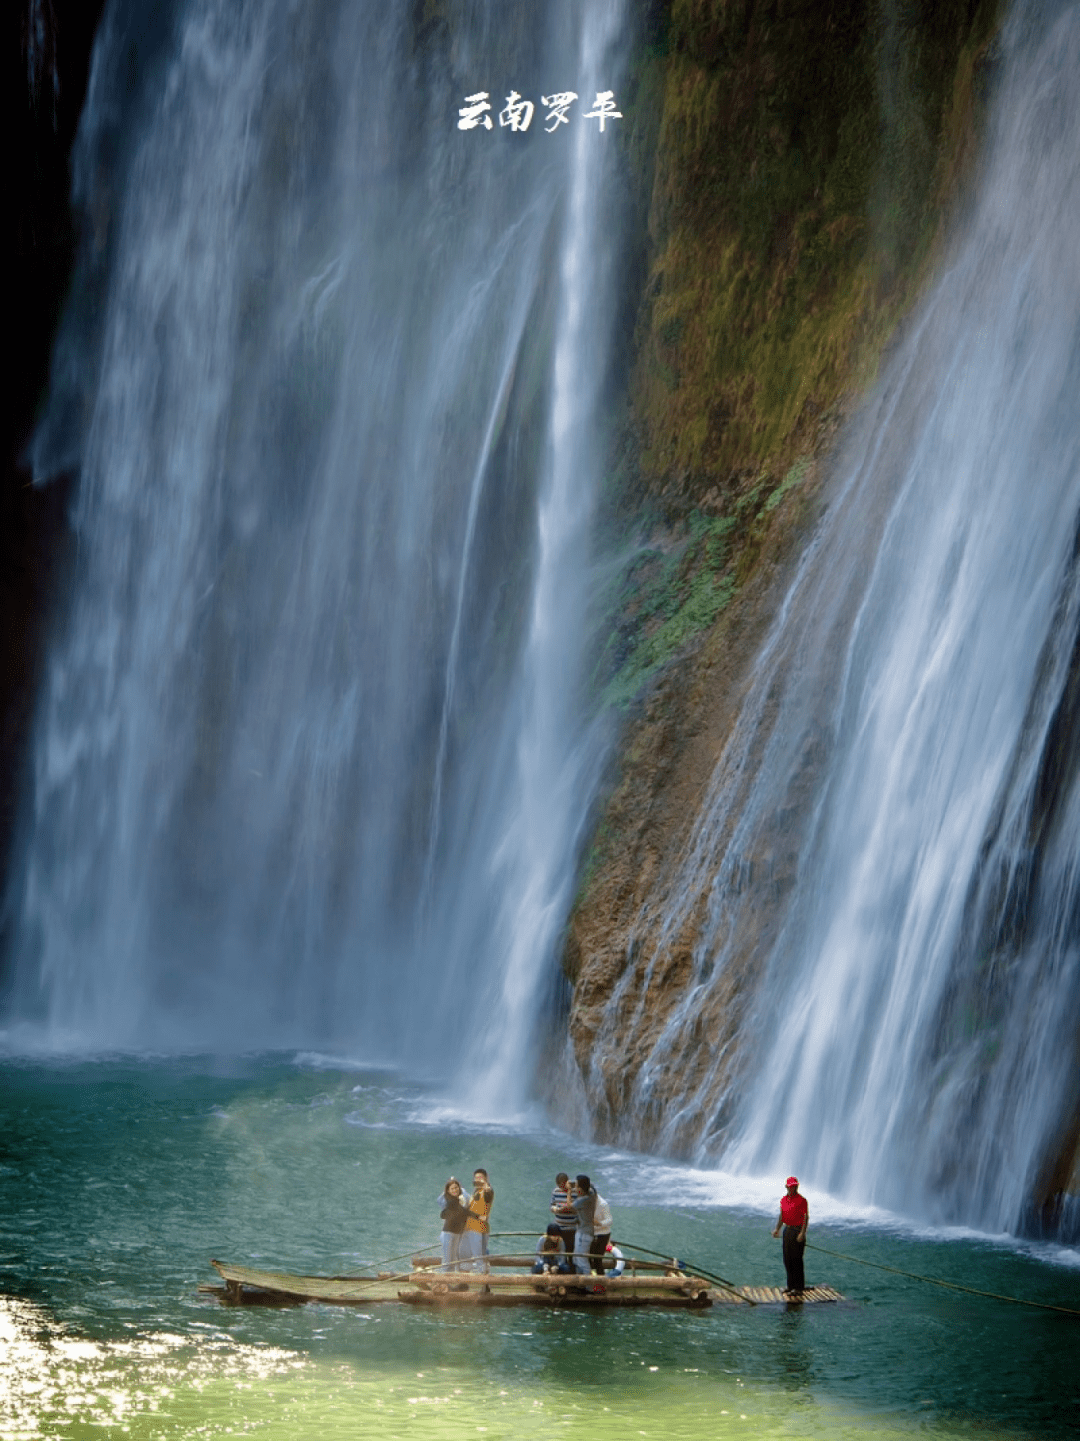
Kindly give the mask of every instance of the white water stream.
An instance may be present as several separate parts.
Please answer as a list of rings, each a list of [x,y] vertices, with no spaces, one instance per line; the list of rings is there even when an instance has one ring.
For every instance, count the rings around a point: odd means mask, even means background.
[[[61,1046],[336,1044],[445,1074],[476,1053],[469,1077],[512,1106],[529,1079],[525,1057],[566,906],[599,743],[582,726],[577,661],[585,639],[590,520],[599,464],[595,408],[608,354],[609,286],[619,247],[615,125],[585,117],[598,90],[618,91],[623,37],[619,3],[439,7],[182,0],[149,41],[140,7],[114,0],[102,25],[79,142],[76,191],[89,225],[81,288],[98,302],[71,308],[56,356],[53,401],[35,446],[36,478],[78,466],[77,558],[70,602],[49,656],[40,707],[23,866],[9,904],[17,917],[12,1024]],[[511,89],[536,105],[527,132],[498,119]],[[489,93],[491,128],[457,126],[468,95]],[[540,97],[578,91],[565,123],[554,127]]]
[[[1028,1203],[1077,1106],[1080,979],[1076,846],[1080,816],[1075,648],[1080,620],[1080,273],[1076,236],[1080,202],[1080,10],[1071,5],[1037,39],[1023,12],[1012,20],[980,197],[965,234],[843,451],[835,501],[779,616],[688,852],[673,879],[662,948],[704,896],[708,899],[690,985],[638,1077],[632,1106],[655,1117],[672,1072],[696,1076],[695,1087],[656,1123],[660,1140],[750,1174],[798,1172],[810,1187],[940,1221],[959,1220],[997,1230],[1029,1224]],[[695,1040],[701,1012],[734,965],[742,977],[736,1063],[718,1035]],[[617,995],[599,1044],[627,1044],[627,998]]]

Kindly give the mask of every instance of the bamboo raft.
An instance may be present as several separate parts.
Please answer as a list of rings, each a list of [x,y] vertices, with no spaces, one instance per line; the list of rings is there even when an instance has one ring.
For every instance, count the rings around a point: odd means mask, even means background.
[[[303,1276],[212,1261],[225,1286],[199,1285],[199,1292],[214,1295],[226,1305],[297,1305],[311,1301],[337,1305],[360,1306],[391,1302],[425,1306],[548,1306],[599,1307],[654,1306],[672,1309],[703,1308],[715,1305],[801,1304],[844,1300],[831,1286],[812,1287],[794,1299],[774,1287],[716,1287],[704,1278],[657,1263],[637,1262],[621,1276],[452,1273],[448,1275],[432,1270],[436,1263],[422,1262],[406,1273],[382,1273],[378,1276]],[[531,1264],[533,1257],[490,1256],[492,1268],[518,1267]]]
[[[780,1288],[771,1286],[741,1286],[736,1289],[745,1299],[759,1305],[777,1304],[792,1305],[820,1302],[841,1302],[847,1298],[830,1286],[820,1285],[808,1288],[797,1296],[790,1296]]]

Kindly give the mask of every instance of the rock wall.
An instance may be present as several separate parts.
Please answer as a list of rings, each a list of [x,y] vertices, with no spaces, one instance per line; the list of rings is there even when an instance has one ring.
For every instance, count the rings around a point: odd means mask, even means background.
[[[980,128],[994,72],[998,5],[731,4],[675,0],[657,16],[637,73],[642,113],[656,119],[631,131],[637,171],[647,175],[647,240],[621,463],[612,487],[608,526],[631,556],[609,594],[610,623],[597,681],[624,715],[624,730],[566,939],[563,965],[572,989],[568,1035],[587,1090],[587,1123],[600,1140],[653,1147],[687,1155],[696,1117],[683,1142],[670,1117],[703,1065],[721,1053],[731,1074],[739,1065],[740,1004],[767,941],[775,899],[793,880],[797,835],[780,824],[765,865],[748,878],[740,956],[692,1029],[670,1049],[670,1069],[642,1088],[640,1072],[689,974],[699,918],[656,947],[668,876],[687,843],[708,781],[736,717],[761,643],[825,499],[829,458],[840,422],[853,409],[927,278],[975,176]],[[652,1109],[625,1106],[631,1089],[652,1095]],[[808,752],[802,771],[810,784],[816,759]]]

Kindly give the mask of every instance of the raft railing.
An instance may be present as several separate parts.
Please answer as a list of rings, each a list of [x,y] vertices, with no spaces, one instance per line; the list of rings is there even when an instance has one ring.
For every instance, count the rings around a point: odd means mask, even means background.
[[[419,1269],[447,1274],[476,1274],[473,1268],[484,1261],[512,1265],[530,1266],[535,1263],[535,1253],[510,1254],[492,1253],[485,1257],[471,1257],[455,1263],[443,1264],[435,1254],[421,1266],[416,1265],[420,1258],[441,1251],[441,1241],[377,1262],[364,1264],[360,1271],[376,1270],[376,1275],[370,1278],[371,1285],[409,1279]],[[741,1304],[753,1306],[757,1303],[742,1293],[733,1283],[711,1271],[686,1261],[617,1237],[612,1244],[654,1259],[650,1261],[631,1255],[624,1255],[624,1272],[634,1276],[640,1271],[663,1271],[667,1273],[692,1275],[710,1282],[726,1292]],[[535,1231],[488,1232],[488,1240],[537,1239],[542,1233]],[[404,1272],[388,1273],[381,1268],[406,1259],[413,1261],[412,1270]],[[590,1253],[564,1252],[566,1259],[591,1261]]]

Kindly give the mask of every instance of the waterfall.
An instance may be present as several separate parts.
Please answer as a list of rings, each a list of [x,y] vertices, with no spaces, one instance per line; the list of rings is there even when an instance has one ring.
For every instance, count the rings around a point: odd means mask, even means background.
[[[657,1034],[650,1034],[626,984],[610,1003],[597,1048],[649,1046],[630,1095],[631,1136],[754,1174],[798,1172],[812,1188],[930,1218],[1015,1230],[1052,1191],[1055,1157],[1067,1152],[1078,1099],[1080,968],[1080,783],[1080,404],[1080,278],[1074,229],[1080,205],[1080,11],[1074,4],[1049,23],[1017,15],[1007,30],[994,118],[973,211],[946,265],[839,454],[832,502],[782,606],[685,853],[674,866],[644,985],[688,925],[696,936],[688,982]]]
[[[422,7],[284,0],[181,0],[152,33],[138,5],[113,0],[99,35],[76,161],[76,196],[86,217],[86,256],[57,349],[50,406],[34,446],[35,478],[77,467],[74,578],[42,680],[22,861],[8,902],[14,921],[8,1023],[38,1026],[53,1044],[103,1046],[333,1044],[451,1075],[475,1038],[498,1037],[471,1073],[510,1104],[528,1081],[524,1057],[572,888],[580,826],[597,772],[600,740],[584,723],[577,676],[585,635],[592,501],[603,460],[594,413],[605,370],[618,235],[616,120],[589,114],[600,91],[618,92],[623,38],[616,0],[513,8],[477,1]],[[576,90],[562,124],[541,99]]]

